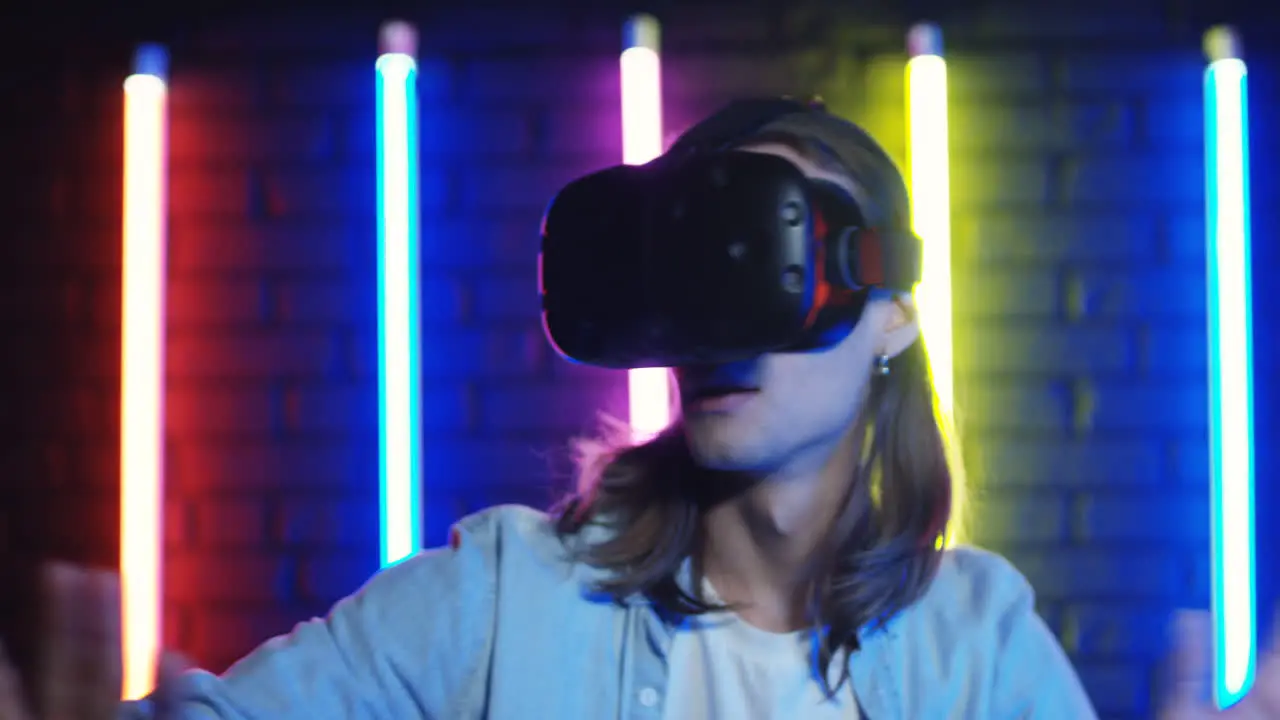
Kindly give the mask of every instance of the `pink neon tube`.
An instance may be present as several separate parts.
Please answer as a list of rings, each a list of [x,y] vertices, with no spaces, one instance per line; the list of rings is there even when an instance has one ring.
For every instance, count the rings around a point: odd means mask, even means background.
[[[661,67],[659,51],[660,27],[656,19],[643,13],[629,19],[624,28],[624,49],[620,58],[623,149],[623,162],[629,164],[643,164],[659,156],[663,150],[663,131],[661,89]],[[628,380],[630,425],[637,439],[642,440],[657,434],[670,423],[670,404],[669,371],[665,368],[645,368],[630,371]]]

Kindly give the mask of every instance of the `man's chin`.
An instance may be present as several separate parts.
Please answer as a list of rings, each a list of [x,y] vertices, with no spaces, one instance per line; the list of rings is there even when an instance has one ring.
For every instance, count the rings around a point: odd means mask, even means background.
[[[720,472],[748,472],[760,466],[759,452],[752,442],[729,432],[730,428],[718,427],[686,427],[687,443],[695,463],[705,469]]]

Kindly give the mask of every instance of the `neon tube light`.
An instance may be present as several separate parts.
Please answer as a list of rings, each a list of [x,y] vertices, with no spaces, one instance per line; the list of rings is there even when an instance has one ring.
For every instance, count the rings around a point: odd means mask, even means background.
[[[926,342],[940,417],[952,428],[955,420],[953,326],[951,259],[951,221],[947,71],[940,28],[923,22],[912,27],[907,37],[909,59],[906,67],[907,127],[909,170],[912,198],[912,225],[923,241],[922,278],[914,293],[922,334]],[[956,508],[963,500],[964,483],[962,479],[954,487]],[[946,542],[949,546],[958,540],[954,522]],[[954,472],[963,479],[963,471],[958,458],[953,458]]]
[[[922,24],[913,27],[908,36],[909,59],[906,72],[909,170],[912,194],[912,223],[924,244],[921,282],[915,292],[922,330],[927,342],[934,380],[942,409],[949,418],[954,411],[951,284],[951,227],[946,63],[942,55],[941,33],[935,25]]]
[[[660,25],[653,16],[643,14],[630,17],[624,26],[624,47],[620,59],[623,149],[623,162],[627,164],[644,164],[661,155],[663,148],[663,119],[661,92]],[[670,423],[669,372],[667,368],[644,368],[631,370],[628,378],[630,425],[637,440],[644,440],[657,434]]]
[[[1242,698],[1253,683],[1257,656],[1253,492],[1254,474],[1251,297],[1251,234],[1246,66],[1241,57],[1239,40],[1229,28],[1218,27],[1205,34],[1205,48],[1209,63],[1205,72],[1207,277],[1212,539],[1212,607],[1215,633],[1214,694],[1219,707],[1227,708]]]
[[[122,298],[121,457],[120,546],[124,699],[140,699],[152,690],[161,632],[163,466],[164,326],[166,248],[167,90],[167,53],[162,47],[147,45],[137,49],[134,71],[124,82],[124,144]]]
[[[378,193],[378,330],[380,441],[380,560],[383,566],[393,564],[419,550],[421,543],[421,460],[419,323],[420,281],[418,172],[417,39],[415,30],[403,21],[384,24],[381,34],[382,53],[376,61],[376,93]]]

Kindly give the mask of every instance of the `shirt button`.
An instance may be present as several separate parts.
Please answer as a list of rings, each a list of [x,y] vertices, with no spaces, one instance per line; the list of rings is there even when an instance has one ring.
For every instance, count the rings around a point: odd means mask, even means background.
[[[652,707],[658,704],[659,698],[658,691],[651,687],[646,687],[640,690],[638,698],[641,705],[645,707]]]

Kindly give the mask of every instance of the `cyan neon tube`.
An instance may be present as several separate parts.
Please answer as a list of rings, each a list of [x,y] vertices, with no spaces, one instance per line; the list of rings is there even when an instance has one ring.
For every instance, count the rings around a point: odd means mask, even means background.
[[[385,24],[381,36],[383,52],[376,61],[377,172],[378,176],[378,327],[380,450],[380,559],[383,566],[400,561],[420,548],[422,491],[420,361],[420,244],[416,32],[402,21]]]
[[[1236,35],[1229,28],[1217,27],[1206,33],[1205,48],[1209,63],[1204,76],[1206,163],[1206,232],[1212,537],[1212,610],[1214,621],[1214,694],[1220,709],[1239,702],[1253,684],[1257,654],[1254,512],[1254,452],[1251,279],[1251,239],[1247,80],[1247,71]]]

